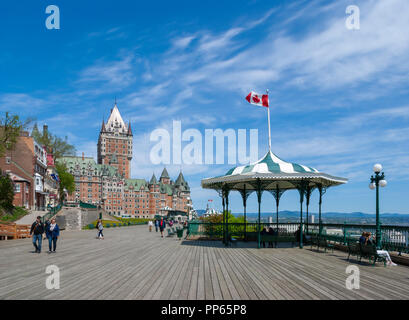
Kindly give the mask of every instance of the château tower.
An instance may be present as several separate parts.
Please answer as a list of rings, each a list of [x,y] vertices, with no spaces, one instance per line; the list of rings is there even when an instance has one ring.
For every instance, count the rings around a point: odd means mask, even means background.
[[[130,123],[126,125],[121,116],[115,101],[115,104],[106,123],[102,122],[101,130],[99,136],[97,148],[98,156],[98,164],[103,164],[110,165],[117,168],[119,173],[125,178],[129,180],[131,173],[130,165],[132,157],[132,147],[133,137]]]

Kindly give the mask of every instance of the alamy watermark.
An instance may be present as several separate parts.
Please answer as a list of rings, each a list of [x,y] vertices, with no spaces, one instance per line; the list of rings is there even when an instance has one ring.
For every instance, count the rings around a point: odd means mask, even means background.
[[[245,129],[205,129],[204,134],[197,129],[191,128],[182,131],[181,121],[173,121],[172,132],[163,128],[152,131],[150,135],[150,142],[157,142],[150,150],[150,161],[154,164],[171,164],[175,165],[186,164],[225,164],[225,154],[227,154],[227,164],[246,164],[257,161],[258,157],[258,129],[250,129],[249,132]],[[247,152],[247,132],[249,136],[249,152]]]
[[[48,7],[47,5],[45,12],[47,14],[51,14],[46,18],[45,22],[46,28],[50,30],[55,29],[60,29],[60,11],[58,6],[54,5],[49,5]]]
[[[360,28],[360,10],[358,6],[354,5],[349,5],[346,9],[346,14],[348,14],[347,19],[346,17],[345,25],[348,30],[359,30]]]
[[[60,272],[59,268],[55,265],[51,265],[47,266],[45,273],[50,275],[46,277],[46,281],[45,284],[46,288],[50,290],[55,289],[60,289]]]
[[[348,290],[359,290],[360,288],[360,271],[358,267],[359,266],[352,265],[348,265],[346,269],[346,274],[350,274],[347,278],[345,282],[345,285]]]

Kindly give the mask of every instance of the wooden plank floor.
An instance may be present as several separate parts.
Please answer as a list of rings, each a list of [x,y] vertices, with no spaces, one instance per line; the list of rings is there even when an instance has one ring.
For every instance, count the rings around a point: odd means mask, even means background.
[[[237,247],[225,248],[220,242],[179,240],[175,238],[160,238],[159,233],[148,231],[146,226],[135,226],[104,230],[106,240],[96,240],[96,231],[64,231],[58,243],[57,254],[47,254],[48,242],[43,241],[43,252],[39,254],[30,253],[33,249],[30,239],[0,241],[0,299],[204,299],[208,300],[217,299],[309,299],[409,299],[409,268],[404,266],[388,267],[378,264],[374,267],[366,263],[360,264],[353,260],[348,262],[345,253],[337,251],[327,253],[312,251],[307,247],[303,249],[294,248],[256,249],[253,243],[238,243]],[[53,264],[60,268],[60,290],[46,290],[46,267]],[[360,271],[360,290],[346,290],[345,281],[347,277],[346,268],[350,264],[358,266]]]

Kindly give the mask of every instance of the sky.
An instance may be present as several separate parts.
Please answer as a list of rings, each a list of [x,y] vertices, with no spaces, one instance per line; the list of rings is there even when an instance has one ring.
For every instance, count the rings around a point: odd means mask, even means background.
[[[102,120],[107,120],[115,99],[124,120],[131,123],[134,136],[134,152],[132,162],[132,177],[150,179],[153,173],[160,176],[164,164],[153,164],[149,154],[156,143],[149,138],[154,129],[166,129],[172,134],[172,121],[180,121],[183,130],[196,129],[204,135],[206,129],[258,129],[258,156],[262,157],[268,150],[266,108],[249,105],[244,98],[252,90],[262,93],[269,89],[271,117],[272,151],[286,161],[307,165],[332,175],[348,178],[348,183],[328,190],[324,197],[323,211],[375,213],[375,192],[368,188],[373,165],[381,162],[389,185],[381,190],[381,212],[409,213],[409,32],[409,4],[408,0],[366,1],[341,0],[273,1],[154,1],[67,1],[55,0],[17,1],[3,0],[0,4],[0,112],[10,111],[21,116],[35,118],[40,128],[46,122],[50,131],[67,139],[77,148],[77,154],[96,157],[96,145]],[[196,209],[203,209],[211,198],[213,207],[221,208],[221,200],[215,191],[201,189],[200,179],[225,174],[233,165],[228,163],[227,156],[223,164],[165,164],[169,174],[175,179],[181,169],[191,188],[193,204]],[[58,6],[60,13],[60,29],[46,29],[46,7],[52,4]],[[280,204],[281,210],[299,210],[299,194],[294,191],[283,194]],[[359,30],[351,30],[346,27],[348,5],[356,5],[361,13]],[[242,202],[239,194],[232,193],[230,202],[233,213],[242,213]],[[262,212],[271,212],[275,208],[272,194],[263,194]],[[248,200],[248,212],[257,212],[257,201],[254,193]],[[313,192],[310,211],[318,211],[318,193]]]

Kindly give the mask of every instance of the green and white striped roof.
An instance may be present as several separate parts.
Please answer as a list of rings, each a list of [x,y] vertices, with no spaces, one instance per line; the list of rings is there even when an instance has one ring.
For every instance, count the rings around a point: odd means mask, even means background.
[[[311,173],[309,172],[318,173],[320,172],[317,169],[310,167],[293,163],[286,162],[278,157],[273,153],[270,150],[263,158],[254,163],[249,165],[236,167],[229,170],[225,175],[226,176],[240,174],[244,174],[249,172],[254,173],[275,173],[273,174],[282,173]]]
[[[228,185],[230,190],[243,190],[254,191],[256,187],[255,182],[262,181],[263,185],[263,190],[274,190],[277,188],[284,190],[297,189],[297,184],[303,181],[307,181],[310,186],[321,185],[325,187],[334,186],[347,183],[347,179],[330,175],[319,171],[316,169],[308,166],[287,162],[281,159],[269,150],[261,159],[254,163],[248,165],[235,167],[231,169],[224,175],[210,178],[206,178],[201,181],[202,188],[220,190],[223,185]]]

